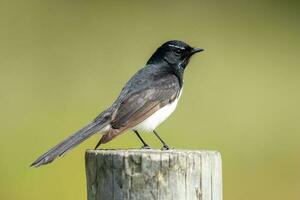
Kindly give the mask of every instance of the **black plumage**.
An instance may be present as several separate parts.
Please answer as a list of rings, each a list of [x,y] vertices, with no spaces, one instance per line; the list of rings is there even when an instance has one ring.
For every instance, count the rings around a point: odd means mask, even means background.
[[[178,98],[183,84],[183,77],[184,71],[192,55],[203,50],[204,49],[193,48],[181,41],[174,40],[165,43],[157,49],[147,62],[144,68],[140,69],[126,84],[122,90],[119,96],[111,106],[95,118],[92,122],[69,137],[38,158],[31,166],[39,167],[38,166],[52,162],[55,158],[62,155],[66,152],[94,134],[100,131],[104,132],[99,144],[107,142],[127,130],[132,128],[141,123],[163,107],[172,103]],[[163,143],[165,147],[165,143],[159,138]]]

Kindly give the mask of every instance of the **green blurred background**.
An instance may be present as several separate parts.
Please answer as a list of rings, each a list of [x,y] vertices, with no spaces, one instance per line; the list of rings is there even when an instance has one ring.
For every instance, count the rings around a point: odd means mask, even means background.
[[[275,200],[288,199],[295,200],[300,198],[300,121],[300,86],[300,5],[299,1],[221,1],[208,0],[182,1],[68,1],[64,0],[28,1],[0,0],[0,122],[0,199],[14,200],[25,199],[37,200],[68,199],[79,200],[86,199],[84,156],[85,149],[94,147],[100,136],[95,136],[65,156],[50,165],[36,169],[28,167],[33,160],[65,137],[78,129],[92,119],[115,99],[123,85],[133,73],[143,66],[153,51],[162,43],[171,39],[181,39],[195,46],[205,48],[205,52],[194,57],[186,70],[184,91],[177,110],[158,130],[171,146],[179,148],[219,150],[223,157],[224,189],[224,199],[230,200],[271,199]],[[102,148],[128,148],[139,147],[140,143],[132,133],[127,132]],[[144,134],[145,139],[153,146],[159,148],[159,142],[150,134]]]

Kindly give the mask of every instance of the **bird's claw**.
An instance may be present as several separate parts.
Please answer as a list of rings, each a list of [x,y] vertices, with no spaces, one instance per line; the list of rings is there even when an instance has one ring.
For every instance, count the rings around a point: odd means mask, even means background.
[[[169,150],[170,148],[169,149],[168,145],[164,145],[161,149],[162,150]]]
[[[150,149],[152,148],[148,145],[145,145],[140,148],[142,149]]]

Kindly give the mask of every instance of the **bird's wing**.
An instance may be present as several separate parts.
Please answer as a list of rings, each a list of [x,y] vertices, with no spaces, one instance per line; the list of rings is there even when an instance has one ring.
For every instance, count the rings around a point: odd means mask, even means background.
[[[118,108],[114,114],[111,124],[111,128],[119,130],[118,132],[131,128],[142,122],[158,110],[164,106],[174,101],[178,95],[180,90],[180,85],[178,79],[175,75],[171,74],[167,74],[154,82],[146,88],[135,92],[131,94],[127,97],[120,103]],[[117,134],[109,134],[102,136],[102,143],[110,141]]]
[[[180,89],[178,78],[175,75],[169,74],[156,81],[150,86],[141,91],[137,91],[129,96],[121,103],[114,116],[111,124],[113,128],[118,129],[124,127],[133,127],[141,122],[147,118],[156,111],[167,104],[172,102],[176,98],[179,93]]]

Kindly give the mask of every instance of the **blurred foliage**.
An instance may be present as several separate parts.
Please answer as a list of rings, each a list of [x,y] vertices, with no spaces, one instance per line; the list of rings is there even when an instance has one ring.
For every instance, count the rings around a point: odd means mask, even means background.
[[[178,148],[219,150],[223,155],[224,190],[224,198],[232,200],[269,199],[300,199],[300,161],[299,157],[300,123],[300,96],[299,92],[300,80],[300,25],[299,1],[232,1],[206,1],[202,0],[186,1],[86,1],[48,0],[10,1],[0,0],[0,111],[0,135],[0,198],[9,200],[28,199],[70,199],[86,199],[84,157],[85,149],[94,147],[100,136],[95,136],[65,156],[52,164],[38,169],[29,168],[30,163],[38,156],[68,135],[80,128],[104,109],[116,98],[122,86],[136,70],[142,67],[154,50],[162,43],[171,39],[181,39],[195,46],[205,48],[205,52],[194,57],[186,70],[184,91],[177,110],[158,130],[171,146]],[[129,132],[118,137],[102,148],[128,148],[139,147],[141,143]],[[147,141],[155,147],[160,148],[158,141],[150,134],[143,134]]]

